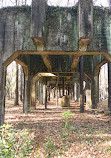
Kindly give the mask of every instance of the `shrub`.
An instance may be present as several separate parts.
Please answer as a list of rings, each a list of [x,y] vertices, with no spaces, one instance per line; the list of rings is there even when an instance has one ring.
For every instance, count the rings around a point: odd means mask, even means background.
[[[47,137],[46,140],[46,145],[45,149],[47,154],[47,158],[54,157],[57,151],[57,148],[55,146],[55,142],[53,138],[51,137]]]
[[[69,119],[72,115],[73,113],[72,112],[68,110],[69,111],[66,111],[62,113],[64,120],[64,128],[66,129],[68,127],[69,123]]]
[[[29,130],[28,129],[18,130],[14,129],[14,127],[13,126],[8,124],[4,124],[4,125],[0,127],[0,152],[1,158],[7,158],[24,157],[28,157],[32,154],[33,150],[33,145],[32,140],[34,139],[34,135],[29,133]]]

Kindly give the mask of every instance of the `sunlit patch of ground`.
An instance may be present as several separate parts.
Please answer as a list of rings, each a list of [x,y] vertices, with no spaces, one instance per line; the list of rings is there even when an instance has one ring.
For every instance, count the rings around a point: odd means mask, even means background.
[[[20,103],[20,105],[15,107],[13,104],[13,101],[7,101],[6,106],[5,123],[9,123],[14,124],[15,128],[21,129],[24,128],[29,128],[35,135],[36,144],[35,149],[35,155],[37,158],[37,150],[40,150],[40,152],[43,152],[42,157],[43,158],[47,157],[45,155],[44,157],[45,150],[44,152],[44,147],[46,143],[46,137],[49,136],[53,137],[55,139],[56,145],[59,149],[59,143],[60,133],[62,129],[62,125],[63,121],[62,112],[69,110],[72,111],[73,115],[70,119],[70,123],[73,128],[72,132],[65,138],[67,146],[66,148],[65,155],[63,156],[58,156],[58,158],[61,157],[66,158],[64,157],[75,158],[110,158],[111,156],[111,117],[110,115],[95,113],[97,114],[85,113],[79,113],[79,104],[72,101],[71,102],[71,107],[64,108],[58,107],[58,109],[57,110],[56,104],[56,100],[51,100],[48,104],[48,109],[46,110],[44,109],[44,105],[39,105],[38,101],[36,105],[37,109],[27,114],[23,114],[22,109],[22,103]]]

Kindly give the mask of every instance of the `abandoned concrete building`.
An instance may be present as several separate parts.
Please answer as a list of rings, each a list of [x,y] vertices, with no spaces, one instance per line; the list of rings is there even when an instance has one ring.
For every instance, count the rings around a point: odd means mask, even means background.
[[[10,7],[0,9],[0,125],[4,124],[5,102],[5,88],[6,68],[11,62],[15,61],[23,67],[25,77],[24,86],[23,112],[27,113],[31,109],[35,109],[36,95],[36,90],[37,82],[39,81],[38,87],[40,95],[40,100],[43,101],[43,85],[45,85],[45,108],[47,105],[47,96],[51,89],[55,88],[56,92],[60,91],[62,96],[61,97],[65,95],[65,91],[67,90],[67,95],[74,93],[74,89],[76,85],[76,97],[77,101],[80,97],[80,112],[84,112],[84,110],[93,109],[97,108],[97,105],[99,101],[99,74],[101,66],[108,62],[108,108],[111,113],[111,10],[107,8],[95,7],[93,4],[92,0],[79,0],[78,4],[75,6],[67,8],[68,7],[56,7],[47,5],[47,0],[32,0],[32,6]],[[84,99],[86,95],[86,104],[84,109]],[[85,92],[84,89],[84,80],[85,82]]]

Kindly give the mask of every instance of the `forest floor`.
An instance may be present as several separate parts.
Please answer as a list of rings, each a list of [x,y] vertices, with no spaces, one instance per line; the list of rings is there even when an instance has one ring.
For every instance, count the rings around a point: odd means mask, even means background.
[[[32,111],[31,112],[27,114],[23,114],[22,111],[22,103],[18,106],[14,106],[12,101],[6,101],[5,123],[13,124],[15,128],[19,129],[28,128],[30,129],[30,132],[33,132],[35,136],[35,140],[36,144],[34,146],[34,152],[31,157],[44,158],[52,157],[57,158],[67,158],[65,157],[72,158],[111,158],[111,115],[110,115],[103,113],[90,113],[92,112],[79,113],[79,104],[72,101],[71,102],[71,106],[67,108],[63,108],[59,107],[58,110],[55,105],[55,100],[48,102],[48,108],[49,109],[45,110],[43,105],[39,105],[36,110]],[[63,112],[68,111],[66,110],[70,110],[73,114],[68,121],[68,125],[65,129],[64,123]],[[54,156],[55,152],[59,156]],[[52,147],[51,145],[52,142]]]

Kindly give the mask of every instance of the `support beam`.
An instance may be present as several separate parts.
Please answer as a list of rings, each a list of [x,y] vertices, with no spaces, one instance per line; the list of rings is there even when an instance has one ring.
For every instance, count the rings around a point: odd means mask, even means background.
[[[99,74],[101,66],[107,63],[109,61],[107,59],[103,59],[103,61],[102,61],[98,64],[95,66],[94,71],[94,76],[100,75]]]
[[[73,59],[71,67],[71,71],[74,71],[76,68],[79,62],[80,58],[80,56],[74,56]]]
[[[107,60],[111,62],[111,57],[106,50],[106,52],[104,51],[105,52],[100,51],[102,52],[98,51],[88,52],[87,51],[83,52],[77,51],[73,52],[61,51],[27,51],[23,50],[25,51],[21,50],[16,51],[14,54],[13,54],[5,61],[4,61],[3,65],[6,66],[7,66],[17,58],[18,56],[23,55],[74,55],[78,56],[87,55],[103,55]]]
[[[23,67],[24,74],[27,76],[28,74],[28,67],[25,63],[20,60],[16,58],[15,61],[20,65]]]
[[[42,58],[44,63],[46,66],[49,72],[53,71],[52,70],[52,66],[51,61],[48,55],[41,55]]]
[[[84,57],[83,55],[80,59],[80,112],[83,113],[84,111],[84,92],[83,88],[84,74]]]
[[[44,49],[45,42],[43,38],[41,37],[36,37],[38,38],[33,38],[34,43],[36,44],[38,52],[39,51],[43,51]],[[43,61],[46,66],[49,72],[50,71],[51,73],[52,69],[52,66],[51,61],[49,55],[42,55],[41,53],[41,56],[43,60]]]

